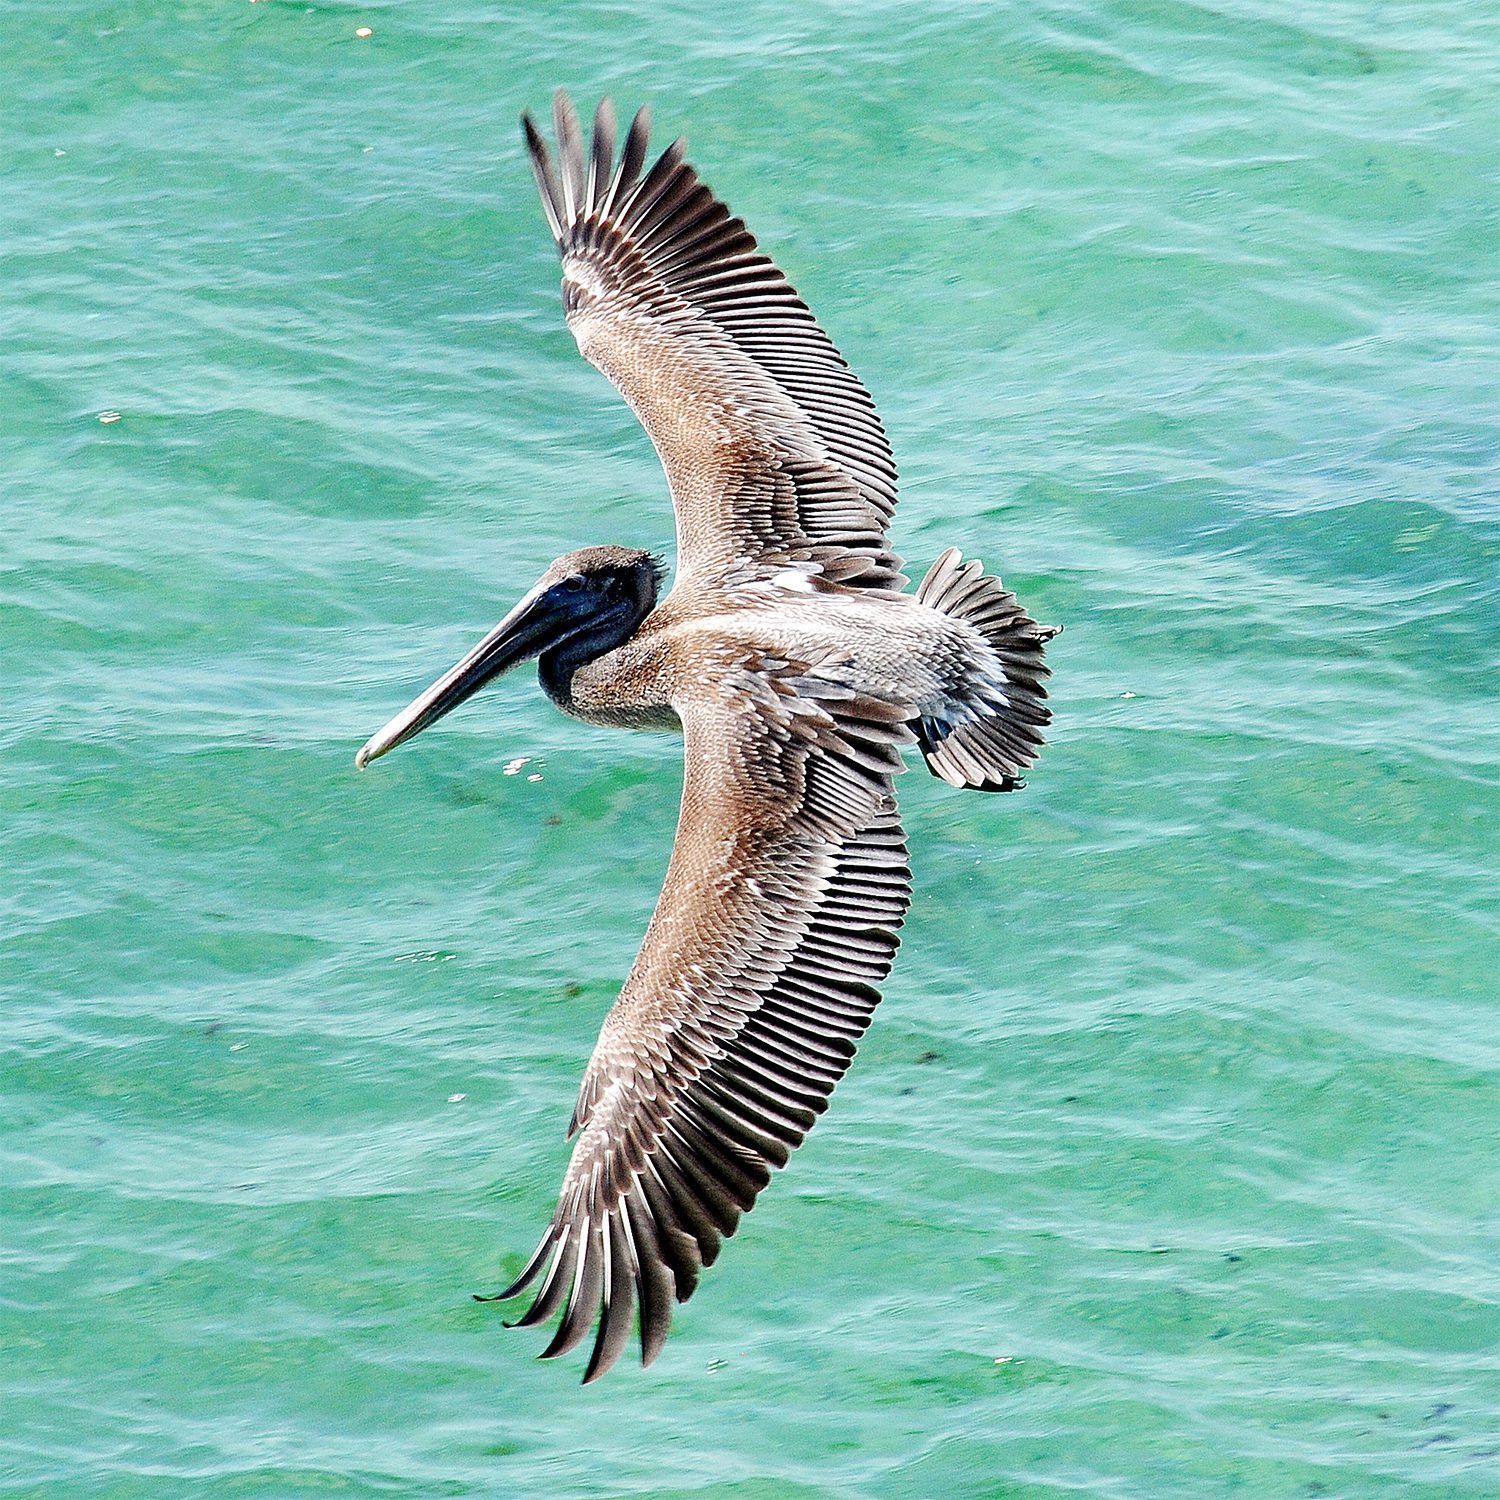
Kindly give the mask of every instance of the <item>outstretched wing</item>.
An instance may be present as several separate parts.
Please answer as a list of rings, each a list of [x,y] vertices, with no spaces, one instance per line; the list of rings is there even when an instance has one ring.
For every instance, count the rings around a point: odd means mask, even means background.
[[[565,315],[583,354],[614,382],[647,430],[666,470],[677,520],[680,571],[730,582],[761,577],[798,562],[846,584],[901,588],[906,581],[884,535],[896,503],[896,465],[872,400],[780,271],[685,161],[679,139],[643,175],[649,126],[646,110],[637,114],[616,161],[614,113],[607,99],[599,107],[587,156],[578,117],[561,91],[555,101],[558,166],[529,116],[522,118],[543,203],[562,256]]]
[[[842,686],[834,669],[764,661],[733,675],[725,698],[682,705],[686,769],[678,831],[666,881],[636,964],[602,1029],[573,1117],[578,1137],[553,1221],[517,1282],[500,1296],[512,1297],[542,1277],[524,1325],[564,1312],[545,1358],[574,1348],[599,1318],[585,1382],[604,1374],[624,1350],[638,1303],[643,1363],[653,1360],[667,1335],[673,1300],[685,1301],[739,1219],[821,1113],[880,997],[874,986],[888,974],[910,897],[910,871],[890,782],[910,734],[902,710]]]

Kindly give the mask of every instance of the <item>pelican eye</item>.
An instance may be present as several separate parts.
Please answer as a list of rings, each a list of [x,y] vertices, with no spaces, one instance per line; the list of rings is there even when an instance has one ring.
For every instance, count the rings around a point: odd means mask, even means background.
[[[587,581],[581,573],[574,573],[564,577],[558,586],[565,591],[571,593],[577,593],[585,587]]]

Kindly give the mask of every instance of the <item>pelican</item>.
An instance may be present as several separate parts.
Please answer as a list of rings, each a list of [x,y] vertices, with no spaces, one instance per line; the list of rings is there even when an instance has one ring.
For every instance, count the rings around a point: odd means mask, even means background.
[[[1009,792],[1036,757],[1047,722],[1044,646],[1057,629],[1037,624],[1000,581],[950,547],[911,594],[886,532],[897,500],[894,458],[870,397],[784,276],[688,164],[679,139],[647,169],[648,113],[636,113],[619,152],[612,105],[600,103],[588,142],[567,95],[554,98],[556,163],[530,115],[521,119],[543,206],[562,259],[565,318],[583,355],[612,381],[645,428],[664,466],[677,521],[676,583],[662,599],[663,564],[644,549],[591,545],[558,558],[491,632],[358,751],[361,768],[436,722],[501,673],[535,658],[542,688],[562,711],[594,724],[679,730],[685,743],[682,803],[668,872],[642,947],[593,1049],[567,1134],[577,1138],[550,1225],[503,1301],[537,1287],[521,1326],[562,1315],[543,1359],[572,1351],[597,1324],[585,1384],[619,1360],[637,1320],[643,1365],[661,1352],[672,1314],[824,1108],[871,1019],[909,905],[911,870],[892,786],[913,742],[931,771],[954,787]]]

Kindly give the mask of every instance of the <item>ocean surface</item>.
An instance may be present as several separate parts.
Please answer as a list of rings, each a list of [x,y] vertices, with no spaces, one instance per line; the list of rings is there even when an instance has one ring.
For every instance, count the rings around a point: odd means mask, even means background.
[[[747,4],[7,0],[0,12],[0,1119],[0,1494],[44,1500],[513,1496],[742,1500],[1490,1499],[1500,1495],[1500,378],[1496,354],[1500,24],[1475,0]],[[362,776],[357,746],[497,619],[555,554],[593,541],[672,547],[666,487],[644,434],[564,330],[556,265],[515,127],[559,85],[654,112],[783,264],[880,403],[904,476],[894,541],[917,575],[950,542],[982,556],[1061,637],[1054,646],[1054,744],[1018,796],[960,795],[915,768],[901,783],[918,893],[885,1004],[833,1106],[683,1310],[660,1362],[580,1389],[581,1360],[537,1364],[543,1339],[470,1299],[516,1273],[553,1208],[577,1078],[653,906],[674,830],[679,745],[566,721],[521,673]]]

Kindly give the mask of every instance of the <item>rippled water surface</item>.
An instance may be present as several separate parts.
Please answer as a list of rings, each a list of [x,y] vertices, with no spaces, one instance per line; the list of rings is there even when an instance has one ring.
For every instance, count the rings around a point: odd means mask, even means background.
[[[1495,180],[1498,29],[1476,3],[809,4],[282,3],[278,0],[10,0],[1,13],[0,561],[4,1202],[1,1491],[32,1497],[644,1496],[726,1500],[1493,1496],[1500,1494],[1500,957],[1495,908],[1500,789]],[[916,770],[901,783],[919,890],[887,1001],[832,1109],[685,1308],[662,1360],[588,1388],[469,1296],[514,1275],[552,1208],[576,1078],[646,923],[673,834],[679,747],[565,721],[520,677],[362,777],[353,750],[566,548],[599,540],[671,547],[660,469],[631,416],[573,348],[514,118],[560,83],[655,110],[785,265],[878,399],[905,478],[895,541],[918,570],[951,541],[982,554],[1062,636],[1055,647],[1056,742],[1020,796],[961,796]]]

